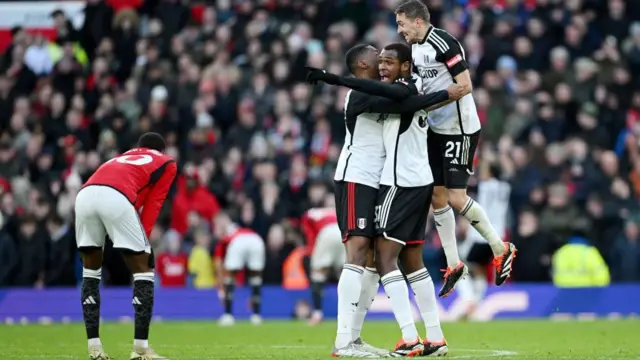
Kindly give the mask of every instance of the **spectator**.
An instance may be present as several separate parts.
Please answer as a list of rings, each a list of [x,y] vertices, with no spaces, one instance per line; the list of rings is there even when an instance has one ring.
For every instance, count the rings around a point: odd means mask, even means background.
[[[165,236],[165,240],[164,244],[167,250],[160,253],[159,254],[156,259],[156,270],[160,279],[160,285],[163,287],[185,287],[186,285],[188,272],[188,260],[186,254],[182,252],[181,245],[181,236],[175,231],[168,231]]]
[[[215,196],[208,191],[200,182],[200,177],[194,168],[189,168],[180,177],[177,181],[178,188],[172,204],[172,209],[171,228],[183,235],[187,232],[187,217],[190,212],[195,212],[210,223],[219,210],[219,205]]]
[[[216,284],[216,279],[214,278],[212,254],[211,251],[211,236],[205,229],[197,229],[194,235],[194,245],[188,259],[188,270],[192,277],[193,286],[198,289],[204,289],[213,288]]]
[[[45,282],[46,286],[75,286],[76,282],[75,271],[75,260],[77,256],[74,232],[64,221],[58,214],[52,214],[46,222],[48,235],[50,239],[48,246],[48,257]]]

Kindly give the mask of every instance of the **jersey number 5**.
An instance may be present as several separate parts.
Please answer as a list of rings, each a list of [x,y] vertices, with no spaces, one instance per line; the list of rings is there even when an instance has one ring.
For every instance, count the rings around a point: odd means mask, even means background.
[[[444,157],[449,158],[457,158],[460,156],[461,148],[461,142],[459,141],[447,141],[445,145],[445,150]]]
[[[124,155],[110,160],[109,162],[115,161],[119,163],[139,166],[148,164],[152,162],[153,160],[152,156],[144,154],[142,155]]]

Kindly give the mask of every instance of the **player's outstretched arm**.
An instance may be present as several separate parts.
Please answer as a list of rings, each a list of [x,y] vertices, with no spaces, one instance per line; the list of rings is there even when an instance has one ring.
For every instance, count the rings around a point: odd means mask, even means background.
[[[314,84],[321,81],[331,85],[336,85],[348,87],[354,90],[371,95],[378,96],[399,101],[405,99],[414,94],[409,86],[401,83],[395,83],[391,84],[385,83],[375,80],[340,76],[327,72],[324,70],[307,67],[308,74],[306,78],[307,82]]]
[[[393,100],[377,98],[376,101],[372,101],[366,111],[376,113],[389,113],[394,114],[409,113],[413,113],[440,103],[446,102],[449,98],[449,93],[445,90],[444,90],[424,95],[413,95],[402,101],[393,101]]]
[[[164,202],[167,197],[170,188],[177,174],[177,166],[175,162],[171,161],[167,165],[163,174],[153,186],[150,191],[143,206],[142,212],[140,216],[140,220],[147,235],[149,237]]]

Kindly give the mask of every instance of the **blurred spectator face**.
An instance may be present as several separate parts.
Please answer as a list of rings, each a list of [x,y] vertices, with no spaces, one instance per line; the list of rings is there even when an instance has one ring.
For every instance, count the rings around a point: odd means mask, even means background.
[[[608,0],[609,12],[610,16],[615,19],[619,19],[623,17],[624,15],[625,9],[625,5],[623,1],[621,0],[610,0],[609,2]]]
[[[216,37],[216,41],[220,44],[225,44],[229,42],[231,38],[231,31],[229,27],[227,26],[221,26],[217,28],[215,36]]]
[[[323,185],[325,184],[312,184],[309,188],[308,193],[309,191],[309,199],[311,203],[315,206],[322,206],[323,202],[324,202],[327,191],[326,186]]]
[[[571,89],[566,83],[561,83],[556,86],[555,93],[555,97],[558,103],[562,104],[566,104],[570,102],[572,98],[572,94]]]
[[[638,239],[640,234],[640,230],[637,224],[633,221],[627,221],[626,225],[624,230],[626,238],[631,242],[634,243],[638,242]]]
[[[170,232],[170,235],[168,232],[166,239],[167,250],[172,254],[177,254],[180,252],[181,248],[181,240],[180,235],[176,232]]]
[[[269,230],[267,237],[267,246],[271,252],[275,252],[279,251],[283,246],[285,242],[285,232],[283,228],[280,224],[273,224]]]
[[[29,99],[26,97],[20,97],[15,100],[14,109],[14,114],[18,114],[26,118],[30,115],[31,111],[31,105]]]
[[[87,161],[87,165],[88,169],[93,170],[97,169],[100,166],[101,162],[100,156],[97,152],[93,151],[89,153],[88,152]]]
[[[3,214],[11,215],[14,214],[15,208],[15,204],[13,195],[10,193],[6,192],[2,194],[1,205]]]
[[[153,37],[158,36],[161,34],[162,30],[162,22],[158,19],[154,18],[149,21],[148,26],[149,35]]]
[[[335,195],[332,193],[326,193],[324,197],[323,206],[329,208],[335,209],[336,205],[335,200]]]
[[[211,243],[211,238],[209,234],[206,231],[202,230],[198,230],[194,235],[194,241],[196,245],[206,248],[210,248],[209,247]]]
[[[36,222],[31,219],[27,219],[29,220],[22,221],[20,225],[20,232],[26,239],[30,239],[35,233],[37,229],[37,227]]]
[[[568,62],[568,57],[569,55],[566,49],[562,47],[555,47],[551,52],[551,61],[552,67],[555,72],[563,72],[566,70]]]
[[[106,73],[108,69],[108,65],[107,60],[101,57],[94,59],[93,66],[93,73],[97,76],[101,75]]]
[[[14,155],[14,151],[11,149],[11,145],[10,143],[6,143],[2,142],[4,143],[0,143],[0,162],[3,163],[7,163],[12,160]]]
[[[622,68],[616,68],[614,71],[614,81],[615,83],[620,85],[624,85],[628,84],[631,78],[629,73],[626,69]]]
[[[228,229],[231,224],[231,222],[230,218],[225,214],[221,213],[214,217],[213,221],[214,231],[214,235],[219,239],[227,235],[227,233]]]
[[[519,215],[518,230],[518,235],[522,237],[528,237],[535,234],[538,230],[538,220],[536,216],[533,212],[529,211],[524,211]]]
[[[542,187],[536,187],[530,192],[529,196],[529,200],[532,205],[541,205],[544,203],[545,199],[545,195],[546,195]]]
[[[81,124],[81,117],[80,113],[75,110],[71,110],[67,115],[67,125],[70,130],[74,130],[79,128]]]
[[[18,114],[14,114],[11,118],[11,128],[13,132],[21,132],[25,130],[26,122],[24,117]]]
[[[569,202],[568,193],[565,184],[554,184],[549,187],[548,192],[549,196],[548,199],[548,203],[551,208],[561,208],[566,206]]]
[[[590,196],[587,201],[586,208],[589,215],[594,218],[597,219],[601,218],[604,212],[604,206],[600,198],[596,196]]]
[[[518,146],[519,147],[514,147],[511,152],[512,159],[516,168],[521,169],[525,167],[528,163],[528,155],[526,149]]]
[[[64,95],[60,93],[55,93],[51,99],[51,111],[55,116],[59,116],[64,110],[66,101]]]
[[[50,152],[46,152],[44,153],[43,153],[38,157],[37,166],[41,171],[45,171],[50,170],[53,164],[53,157],[51,153]]]
[[[275,64],[273,70],[273,76],[275,81],[280,83],[285,81],[289,76],[289,67],[288,63],[284,60],[278,60]]]
[[[198,213],[194,211],[192,211],[187,214],[187,220],[188,228],[190,229],[194,229],[200,227],[202,223],[202,220]]]
[[[533,18],[528,21],[527,26],[527,31],[530,36],[534,38],[538,38],[544,35],[545,29],[543,22],[539,20],[541,19],[535,18]]]
[[[550,144],[546,149],[546,159],[548,164],[552,167],[556,167],[561,166],[564,162],[566,158],[565,154],[564,149],[561,144]]]
[[[494,34],[499,37],[508,37],[512,32],[512,28],[511,24],[507,21],[503,20],[501,20],[496,23],[494,31]]]
[[[242,204],[241,214],[241,218],[242,222],[246,225],[251,225],[255,219],[255,207],[253,202],[251,201],[245,201],[243,205]]]
[[[582,33],[577,26],[573,25],[571,25],[565,28],[565,40],[567,44],[575,46],[579,46],[581,42],[583,34]]]
[[[515,48],[514,48],[516,55],[520,57],[524,57],[529,56],[532,52],[533,50],[531,42],[527,37],[521,36],[516,39],[515,44]]]

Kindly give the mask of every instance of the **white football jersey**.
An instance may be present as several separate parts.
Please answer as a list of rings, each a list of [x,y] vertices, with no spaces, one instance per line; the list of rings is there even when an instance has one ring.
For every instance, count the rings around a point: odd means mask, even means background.
[[[444,30],[431,26],[422,42],[412,45],[413,71],[422,79],[420,93],[426,94],[446,89],[455,81],[455,77],[469,68],[465,58],[464,50],[458,41]],[[457,134],[472,134],[478,132],[481,127],[473,96],[469,94],[459,100],[429,112],[427,118],[431,130],[437,133],[450,135]]]

